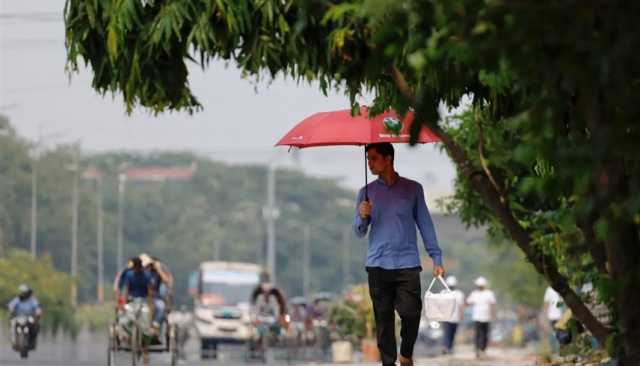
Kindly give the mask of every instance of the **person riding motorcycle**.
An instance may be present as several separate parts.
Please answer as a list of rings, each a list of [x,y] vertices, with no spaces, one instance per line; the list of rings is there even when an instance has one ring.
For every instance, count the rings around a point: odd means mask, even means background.
[[[36,347],[37,337],[39,329],[39,321],[42,314],[42,310],[37,299],[33,294],[33,290],[25,284],[20,284],[18,287],[18,295],[7,304],[10,316],[12,319],[18,316],[25,316],[33,318],[33,323],[31,327],[29,343],[30,343],[30,349],[35,349]]]

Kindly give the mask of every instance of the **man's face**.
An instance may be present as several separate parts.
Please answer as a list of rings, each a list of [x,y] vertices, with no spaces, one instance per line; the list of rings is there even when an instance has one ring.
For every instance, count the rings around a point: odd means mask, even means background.
[[[388,166],[391,166],[392,158],[391,156],[384,157],[374,148],[368,149],[367,155],[368,165],[370,170],[372,174],[376,175],[380,175]]]

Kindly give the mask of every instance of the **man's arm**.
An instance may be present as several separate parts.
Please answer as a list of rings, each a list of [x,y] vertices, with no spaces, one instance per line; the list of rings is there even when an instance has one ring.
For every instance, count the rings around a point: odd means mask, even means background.
[[[13,298],[7,305],[8,310],[10,315],[13,315],[13,313],[18,302],[19,301],[17,297],[15,298]]]
[[[416,201],[414,207],[414,218],[420,231],[426,251],[433,260],[434,266],[438,267],[442,267],[442,253],[438,244],[434,226],[429,212],[426,203],[422,186],[418,183],[418,189],[416,195]]]
[[[362,218],[360,211],[360,204],[364,201],[364,197],[363,188],[358,193],[354,219],[353,226],[356,236],[360,238],[364,237],[367,233],[369,224],[371,220],[370,215],[366,218]]]
[[[35,298],[33,298],[33,302],[35,310],[35,315],[36,319],[39,319],[41,317],[42,313],[42,309],[40,305],[38,300]]]

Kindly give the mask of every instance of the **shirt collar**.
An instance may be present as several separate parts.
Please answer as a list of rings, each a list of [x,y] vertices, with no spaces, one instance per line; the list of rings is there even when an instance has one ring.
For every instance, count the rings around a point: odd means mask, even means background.
[[[382,178],[378,178],[374,181],[377,183],[382,185],[386,187],[393,187],[398,184],[399,180],[400,182],[401,176],[396,172],[395,171],[396,176],[396,180],[395,181],[392,185],[388,186],[386,184]]]

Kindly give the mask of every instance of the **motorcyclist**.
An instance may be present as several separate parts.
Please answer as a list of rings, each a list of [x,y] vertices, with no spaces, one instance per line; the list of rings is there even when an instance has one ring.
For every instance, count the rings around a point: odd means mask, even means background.
[[[33,322],[30,334],[30,349],[35,349],[36,347],[37,337],[39,329],[39,321],[42,314],[42,310],[37,299],[33,294],[33,290],[25,284],[20,284],[18,287],[18,295],[9,302],[7,306],[9,311],[10,317],[14,318],[18,316],[29,316],[33,318]]]

